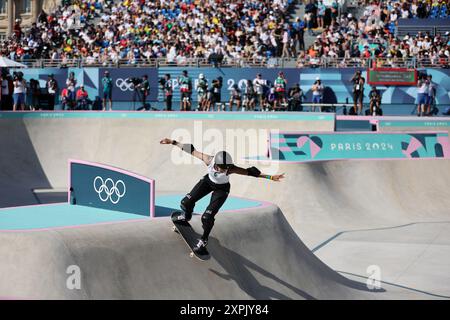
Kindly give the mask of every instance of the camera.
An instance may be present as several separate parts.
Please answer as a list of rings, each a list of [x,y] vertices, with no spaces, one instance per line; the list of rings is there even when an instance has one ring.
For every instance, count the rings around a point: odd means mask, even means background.
[[[164,78],[159,78],[158,82],[161,87],[164,87],[166,83],[166,79]]]
[[[16,80],[17,80],[21,81],[23,78],[23,73],[19,71],[20,72],[13,72],[13,79]]]
[[[132,83],[135,86],[140,84],[144,81],[141,78],[133,77],[129,78],[125,81],[128,83]]]

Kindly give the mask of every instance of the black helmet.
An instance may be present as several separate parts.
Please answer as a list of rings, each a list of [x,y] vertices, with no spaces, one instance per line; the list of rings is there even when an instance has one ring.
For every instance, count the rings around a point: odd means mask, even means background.
[[[226,169],[230,168],[233,164],[233,161],[231,156],[228,152],[224,151],[218,151],[214,157],[214,162],[218,167],[222,169]]]

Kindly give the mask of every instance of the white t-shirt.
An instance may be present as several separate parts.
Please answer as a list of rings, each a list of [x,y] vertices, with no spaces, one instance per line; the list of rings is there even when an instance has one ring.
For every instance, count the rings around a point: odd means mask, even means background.
[[[322,95],[323,89],[324,89],[323,85],[319,84],[321,85],[316,85],[316,90],[313,90],[312,94],[315,96],[319,96]]]
[[[23,81],[14,81],[14,89],[13,93],[16,94],[24,93],[25,91],[25,87]]]
[[[216,170],[215,171],[214,164],[215,166],[214,160],[213,158],[208,166],[208,175],[211,181],[217,184],[224,184],[229,183],[229,177],[227,174],[227,172],[220,172]]]
[[[418,93],[428,93],[428,86],[425,81],[419,81],[419,86],[417,90]]]
[[[263,94],[263,87],[265,83],[265,80],[256,78],[253,81],[254,87],[257,94]]]

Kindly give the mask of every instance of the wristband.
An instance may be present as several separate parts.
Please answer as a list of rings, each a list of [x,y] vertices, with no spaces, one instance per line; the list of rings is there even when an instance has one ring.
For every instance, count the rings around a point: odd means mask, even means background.
[[[171,144],[174,145],[178,144],[177,143],[176,139],[175,141],[174,139]]]

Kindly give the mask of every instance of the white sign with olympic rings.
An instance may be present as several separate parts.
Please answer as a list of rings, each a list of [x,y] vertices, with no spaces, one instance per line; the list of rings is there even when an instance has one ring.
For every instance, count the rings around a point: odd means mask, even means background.
[[[110,177],[103,181],[103,178],[97,175],[93,183],[94,190],[97,192],[101,201],[105,202],[109,200],[114,204],[117,204],[120,200],[126,193],[126,188],[125,183],[121,180],[117,180],[115,183]]]
[[[117,87],[122,91],[133,91],[134,87],[133,83],[127,81],[128,79],[117,78],[115,82]]]

